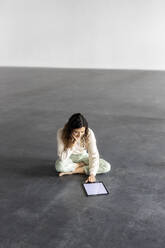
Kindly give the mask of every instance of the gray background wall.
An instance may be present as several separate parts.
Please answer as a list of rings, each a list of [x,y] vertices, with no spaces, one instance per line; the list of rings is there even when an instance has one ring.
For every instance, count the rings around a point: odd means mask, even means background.
[[[165,1],[161,0],[77,0],[48,0],[44,1],[40,0],[0,0],[0,66],[31,66],[85,68],[107,68],[140,69],[146,69],[165,70],[165,17],[164,13],[165,7]]]

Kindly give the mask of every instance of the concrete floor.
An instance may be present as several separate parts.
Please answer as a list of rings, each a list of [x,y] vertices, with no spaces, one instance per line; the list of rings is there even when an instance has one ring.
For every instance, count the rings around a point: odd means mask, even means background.
[[[123,70],[104,70],[33,68],[10,68],[0,67],[0,74],[0,201],[0,248],[94,248],[163,248],[165,241],[165,72],[157,71]],[[97,175],[97,180],[102,180],[110,191],[108,196],[86,197],[81,184],[88,178],[84,175],[70,175],[59,177],[54,168],[54,163],[57,158],[56,152],[56,132],[59,127],[63,127],[70,116],[77,112],[81,112],[87,118],[89,125],[95,132],[100,156],[111,163],[112,169],[109,173]]]

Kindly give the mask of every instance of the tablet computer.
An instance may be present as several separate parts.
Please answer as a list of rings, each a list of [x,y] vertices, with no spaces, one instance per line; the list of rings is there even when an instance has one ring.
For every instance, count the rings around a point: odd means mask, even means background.
[[[83,183],[83,187],[87,196],[94,196],[101,195],[105,195],[109,194],[109,192],[106,187],[102,181],[99,181],[95,182],[91,183],[93,182],[85,183]]]

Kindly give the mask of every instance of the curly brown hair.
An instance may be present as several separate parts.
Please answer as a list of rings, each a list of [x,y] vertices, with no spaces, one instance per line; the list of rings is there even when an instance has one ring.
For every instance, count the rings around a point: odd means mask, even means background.
[[[89,136],[88,127],[88,123],[85,117],[80,113],[75,113],[70,117],[62,130],[62,140],[64,144],[64,150],[66,150],[68,148],[72,148],[74,144],[74,140],[75,141],[72,136],[72,133],[74,129],[85,127],[85,132],[83,136],[81,138],[81,145],[86,148],[87,146]]]

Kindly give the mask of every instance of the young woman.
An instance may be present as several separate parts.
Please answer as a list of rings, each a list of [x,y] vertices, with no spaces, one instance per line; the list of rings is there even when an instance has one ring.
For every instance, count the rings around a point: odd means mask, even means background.
[[[55,168],[58,173],[59,171],[59,176],[67,175],[72,174],[85,174],[89,176],[85,182],[96,182],[96,174],[105,173],[111,170],[111,166],[110,163],[99,157],[99,153],[97,148],[96,139],[95,135],[92,129],[88,127],[88,123],[84,116],[80,113],[75,113],[70,117],[68,121],[64,126],[64,128],[59,128],[57,131],[57,152],[58,158],[55,163]]]

